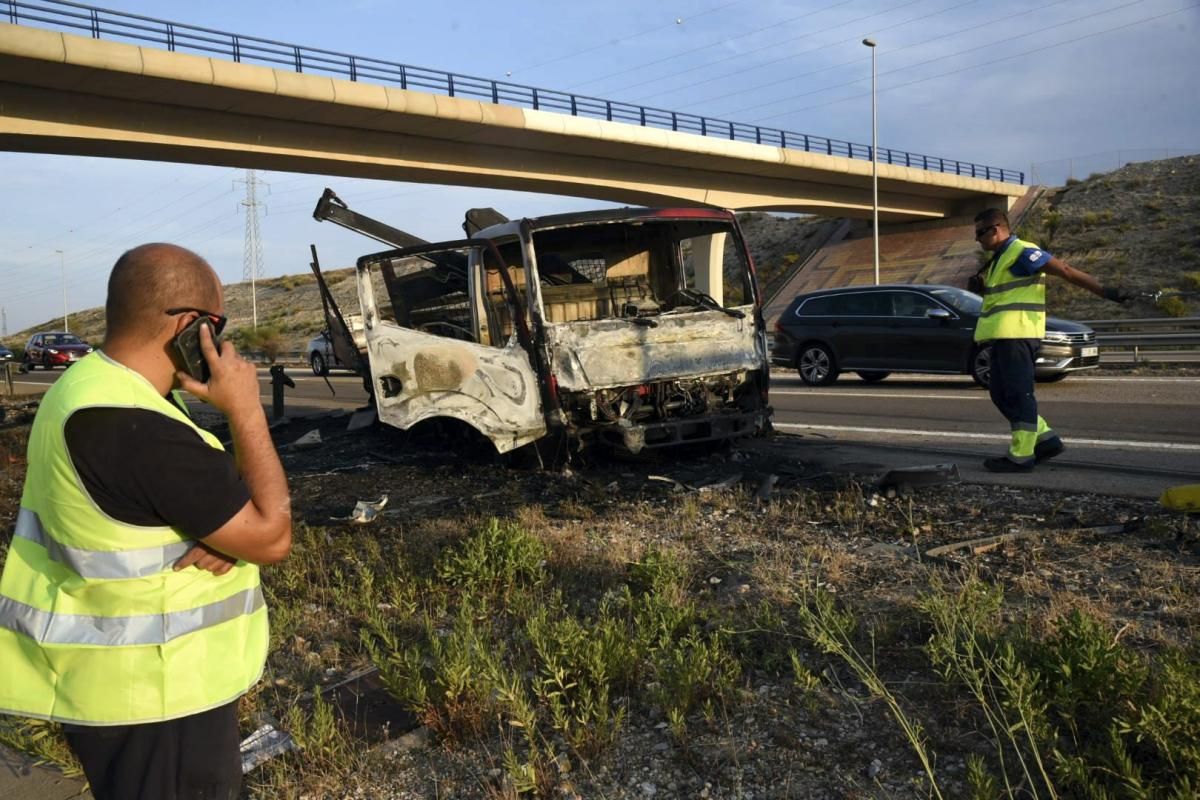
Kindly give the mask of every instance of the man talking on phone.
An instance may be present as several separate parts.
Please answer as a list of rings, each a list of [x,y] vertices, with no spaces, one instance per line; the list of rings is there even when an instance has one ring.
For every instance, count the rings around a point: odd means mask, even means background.
[[[102,349],[77,362],[46,392],[30,432],[26,480],[13,539],[0,580],[0,712],[61,722],[97,799],[233,800],[241,784],[237,700],[260,678],[268,645],[267,613],[259,584],[259,566],[283,560],[291,548],[290,502],[285,476],[267,429],[255,368],[219,337],[225,324],[222,288],[214,270],[197,254],[170,244],[147,244],[123,253],[110,274],[106,307],[107,334]],[[225,414],[236,454],[226,453],[217,438],[193,423],[176,390],[183,388]],[[209,370],[204,382],[188,374],[190,347]]]

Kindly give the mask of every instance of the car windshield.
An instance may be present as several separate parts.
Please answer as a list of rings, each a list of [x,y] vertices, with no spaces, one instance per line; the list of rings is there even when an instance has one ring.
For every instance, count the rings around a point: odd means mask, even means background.
[[[81,340],[76,336],[72,334],[60,334],[53,336],[47,336],[45,342],[48,345],[67,345],[82,344]]]
[[[943,302],[961,312],[976,314],[980,311],[982,304],[982,297],[966,290],[950,287],[931,289],[930,293]]]

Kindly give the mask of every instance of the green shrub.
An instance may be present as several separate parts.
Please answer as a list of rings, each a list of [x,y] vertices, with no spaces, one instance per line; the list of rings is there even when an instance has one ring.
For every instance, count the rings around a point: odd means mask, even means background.
[[[436,567],[437,576],[467,593],[481,591],[496,597],[508,597],[517,589],[541,583],[544,579],[545,546],[514,523],[492,519],[481,531],[441,558]]]
[[[1173,317],[1181,317],[1188,316],[1189,312],[1189,308],[1187,304],[1181,297],[1175,296],[1166,296],[1160,298],[1156,304],[1158,309],[1168,316]]]
[[[278,328],[272,325],[259,325],[257,329],[241,327],[234,330],[228,336],[241,351],[260,352],[273,364],[285,345],[285,340]]]

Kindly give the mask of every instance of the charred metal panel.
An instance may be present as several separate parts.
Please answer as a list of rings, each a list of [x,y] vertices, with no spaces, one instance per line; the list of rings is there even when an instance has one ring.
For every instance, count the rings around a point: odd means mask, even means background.
[[[655,327],[632,324],[629,320],[607,320],[547,325],[547,334],[552,360],[552,366],[560,391],[582,391],[668,380],[676,380],[744,370],[749,371],[762,369],[764,358],[753,319],[749,314],[740,320],[720,311],[700,311],[684,314],[654,316]]]
[[[546,432],[538,386],[524,350],[514,343],[503,349],[449,340],[379,322],[367,334],[380,420],[403,430],[431,417],[451,417],[469,424],[491,440],[499,452],[506,452],[541,438]]]

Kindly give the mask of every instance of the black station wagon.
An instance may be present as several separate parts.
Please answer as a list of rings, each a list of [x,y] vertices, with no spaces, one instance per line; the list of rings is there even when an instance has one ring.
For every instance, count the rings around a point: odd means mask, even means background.
[[[990,347],[975,345],[973,334],[982,300],[978,295],[956,287],[937,285],[883,285],[822,290],[797,296],[780,317],[775,326],[772,362],[777,367],[796,368],[805,383],[816,386],[832,385],[842,371],[854,371],[867,382],[885,379],[891,372],[969,374],[982,386],[987,386],[990,373]],[[1036,380],[1043,382],[1062,380],[1070,372],[1098,367],[1099,358],[1095,332],[1079,323],[1049,317],[1036,364]]]

